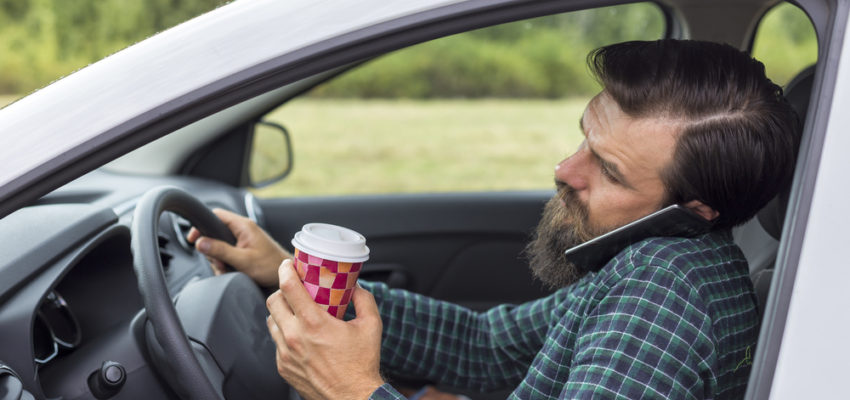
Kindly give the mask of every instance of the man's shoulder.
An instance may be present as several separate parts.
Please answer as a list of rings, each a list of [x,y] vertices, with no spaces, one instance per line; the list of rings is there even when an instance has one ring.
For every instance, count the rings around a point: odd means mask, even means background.
[[[681,265],[689,263],[712,264],[745,261],[740,249],[734,242],[729,231],[721,231],[711,232],[691,238],[681,237],[655,237],[646,239],[628,246],[619,253],[612,261],[627,264],[664,266],[675,265]]]
[[[752,287],[749,277],[747,263],[741,251],[734,243],[730,232],[710,233],[692,238],[670,237],[657,237],[644,240],[629,246],[620,252],[598,272],[585,278],[584,293],[589,301],[587,307],[592,308],[608,299],[632,298],[662,304],[671,296],[678,297],[689,305],[688,309],[697,310],[693,315],[705,317],[711,319],[727,315],[741,303],[739,308],[751,308]]]
[[[747,274],[747,264],[742,252],[734,242],[729,231],[716,231],[691,238],[677,237],[653,237],[630,245],[617,254],[599,273],[613,277],[627,275],[637,269],[659,269],[689,281],[702,280],[710,275],[725,274],[731,273],[736,275]]]

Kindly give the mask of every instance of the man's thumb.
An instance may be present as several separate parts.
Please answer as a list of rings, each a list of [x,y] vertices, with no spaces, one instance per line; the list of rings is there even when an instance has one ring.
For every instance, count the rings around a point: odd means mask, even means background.
[[[358,284],[355,287],[351,300],[355,307],[357,318],[360,318],[365,316],[374,317],[380,320],[380,315],[379,310],[373,295]]]
[[[216,259],[230,265],[238,265],[236,261],[238,249],[225,242],[207,237],[202,237],[195,242],[195,246],[198,251],[205,255]]]

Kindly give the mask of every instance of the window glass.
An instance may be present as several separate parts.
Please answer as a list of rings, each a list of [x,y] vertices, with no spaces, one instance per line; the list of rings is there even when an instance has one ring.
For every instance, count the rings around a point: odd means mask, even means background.
[[[553,188],[553,165],[575,150],[582,137],[577,123],[588,101],[600,88],[590,76],[585,65],[587,53],[598,46],[628,40],[655,40],[665,34],[665,17],[655,4],[641,3],[562,14],[515,22],[447,37],[404,49],[362,65],[272,112],[265,119],[287,126],[292,136],[294,151],[294,170],[284,181],[257,191],[260,196],[331,194],[500,190]]]
[[[818,53],[816,34],[809,18],[802,10],[795,6],[787,3],[782,3],[771,9],[763,18],[759,24],[753,44],[753,56],[764,63],[768,77],[777,84],[784,86],[799,72],[816,62]]]
[[[227,2],[226,0],[162,0],[140,1],[110,0],[62,1],[0,0],[0,108],[20,97],[59,78],[143,39]]]

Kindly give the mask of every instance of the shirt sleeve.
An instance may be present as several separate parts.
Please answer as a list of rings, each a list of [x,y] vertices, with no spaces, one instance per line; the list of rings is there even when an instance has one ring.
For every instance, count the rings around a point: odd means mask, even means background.
[[[400,393],[388,383],[386,383],[379,387],[370,395],[369,400],[406,400],[407,398]]]
[[[705,382],[714,379],[710,369],[713,346],[710,336],[711,323],[706,310],[692,286],[667,269],[658,267],[638,267],[620,279],[589,313],[579,330],[568,381],[560,398],[666,398],[689,399],[705,397]]]
[[[552,310],[562,296],[558,292],[548,297],[520,305],[502,305],[480,314],[469,309],[402,290],[390,289],[385,284],[361,282],[362,286],[374,294],[383,320],[381,363],[385,371],[401,371],[406,375],[420,377],[456,387],[482,391],[511,388],[521,381],[534,357],[541,348],[549,326]]]

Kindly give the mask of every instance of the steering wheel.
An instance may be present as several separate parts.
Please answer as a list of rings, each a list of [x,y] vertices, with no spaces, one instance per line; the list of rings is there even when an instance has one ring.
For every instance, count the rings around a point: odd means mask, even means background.
[[[225,398],[268,399],[285,397],[289,390],[287,384],[277,373],[274,357],[275,348],[266,327],[265,297],[255,283],[246,275],[236,272],[194,281],[185,286],[174,301],[168,290],[159,253],[158,238],[160,214],[166,211],[175,212],[188,220],[205,236],[217,238],[234,245],[236,240],[228,228],[200,201],[181,189],[165,186],[149,190],[137,204],[132,224],[131,248],[133,256],[133,266],[146,313],[145,336],[149,353],[161,375],[181,399],[221,399]]]

